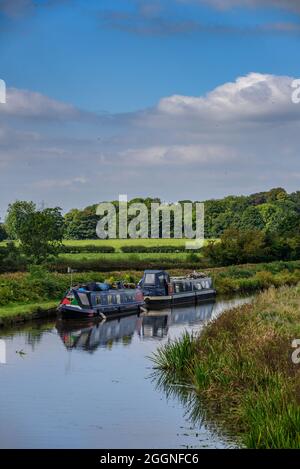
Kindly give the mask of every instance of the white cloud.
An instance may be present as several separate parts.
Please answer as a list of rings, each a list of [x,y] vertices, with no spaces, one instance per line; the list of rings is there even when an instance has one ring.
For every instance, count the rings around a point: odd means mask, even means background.
[[[142,148],[142,147],[121,151],[119,155],[120,159],[128,165],[135,165],[137,164],[149,166],[158,165],[178,165],[199,164],[204,165],[224,162],[232,160],[236,157],[234,150],[226,148],[225,146],[209,144],[198,144],[196,145],[190,144],[184,145],[151,146],[146,148]]]
[[[281,77],[270,75],[255,73],[250,73],[249,75],[237,78],[235,82],[225,84],[217,88],[204,97],[196,97],[176,95],[162,99],[159,103],[158,110],[163,113],[177,116],[184,115],[207,120],[240,120],[241,118],[252,122],[255,117],[260,119],[264,116],[265,122],[289,115],[291,118],[300,119],[300,108],[293,105],[291,100],[293,79],[289,77]]]
[[[6,104],[0,106],[0,115],[7,115],[25,118],[27,117],[49,119],[69,119],[71,120],[79,118],[81,113],[77,108],[69,104],[52,99],[40,93],[13,88],[7,88]]]
[[[86,205],[103,200],[115,199],[119,193],[127,193],[131,196],[144,195],[160,196],[168,200],[188,198],[201,199],[220,196],[230,193],[248,193],[283,185],[289,190],[298,190],[299,179],[293,175],[300,173],[299,143],[300,117],[300,105],[293,104],[291,99],[293,78],[251,73],[230,83],[225,83],[203,96],[189,96],[175,95],[161,99],[156,107],[133,113],[105,117],[91,116],[91,120],[84,121],[79,117],[74,124],[60,125],[63,118],[68,120],[77,115],[76,108],[34,93],[29,95],[16,89],[9,111],[3,112],[0,122],[0,183],[3,188],[2,208],[13,198],[25,198],[37,201],[45,200],[48,205],[57,205],[67,208]],[[44,119],[32,119],[33,115]]]
[[[68,178],[66,177],[61,180],[57,179],[43,179],[34,183],[34,186],[39,189],[46,189],[46,190],[59,188],[60,189],[68,188],[71,186],[76,186],[86,184],[89,180],[85,177],[78,177]]]

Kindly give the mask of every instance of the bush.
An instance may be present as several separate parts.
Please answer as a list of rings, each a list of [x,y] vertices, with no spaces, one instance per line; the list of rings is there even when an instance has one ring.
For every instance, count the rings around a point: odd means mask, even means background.
[[[0,273],[20,271],[25,271],[27,263],[25,258],[21,255],[20,251],[13,242],[8,242],[5,247],[0,247]]]
[[[140,246],[123,246],[121,247],[121,251],[125,253],[175,253],[186,252],[186,250],[185,245],[177,246],[168,245],[162,246],[144,246],[138,245]]]
[[[72,254],[81,253],[113,253],[115,252],[115,248],[111,246],[107,246],[87,245],[77,245],[79,246],[73,245],[75,246],[69,245],[63,245],[61,248],[61,252],[64,253]]]
[[[3,223],[0,223],[0,242],[6,240],[8,237],[8,235],[6,231],[5,227]]]

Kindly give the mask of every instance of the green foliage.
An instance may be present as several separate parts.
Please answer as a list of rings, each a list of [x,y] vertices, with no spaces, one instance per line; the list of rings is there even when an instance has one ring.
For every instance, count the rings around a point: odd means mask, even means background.
[[[18,228],[17,232],[20,242],[22,252],[29,258],[31,262],[39,264],[45,262],[58,255],[62,243],[63,233],[63,219],[59,207],[54,208],[48,208],[43,210],[30,213],[23,219]]]
[[[0,273],[5,272],[13,272],[19,270],[24,270],[26,266],[26,261],[22,257],[19,250],[13,242],[9,242],[4,246],[0,246]]]
[[[166,390],[176,383],[180,397],[180,385],[190,386],[191,391],[185,400],[190,414],[194,416],[203,416],[203,401],[205,405],[205,412],[240,439],[241,445],[250,448],[300,448],[300,409],[297,401],[300,381],[300,369],[291,362],[291,342],[293,337],[298,337],[300,330],[299,324],[300,314],[299,306],[300,294],[300,285],[294,288],[270,289],[258,296],[252,304],[241,306],[225,312],[205,328],[202,334],[188,337],[186,334],[180,339],[165,345],[152,357],[159,371],[158,382],[165,383]]]
[[[81,245],[83,246],[77,245],[67,245],[63,244],[60,251],[63,253],[73,254],[82,253],[114,253],[116,249],[112,246],[104,245]]]
[[[242,230],[259,230],[268,231],[282,235],[288,233],[295,235],[299,232],[300,226],[300,197],[299,193],[287,194],[285,190],[281,188],[275,188],[267,192],[263,192],[247,196],[229,196],[219,200],[211,200],[205,201],[205,234],[206,238],[217,238],[223,234],[225,230],[233,227]],[[97,204],[85,208],[84,210],[73,209],[65,215],[65,237],[68,239],[96,239],[96,226],[99,218],[96,214]],[[129,200],[128,206],[134,203],[144,203],[148,209],[149,217],[150,222],[150,207],[152,202],[160,203],[160,199],[142,198]],[[192,221],[194,226],[196,216],[195,207],[195,203],[192,212]],[[116,210],[117,222],[119,208],[118,201],[113,201]],[[171,215],[171,234],[173,233],[174,223],[173,217]],[[133,216],[128,216],[129,223]],[[183,207],[183,202],[192,202],[190,201],[180,201]]]
[[[203,249],[203,255],[214,265],[218,265],[222,266],[246,263],[254,263],[266,261],[281,260],[295,260],[299,259],[300,253],[300,236],[295,236],[291,238],[281,237],[277,235],[256,230],[240,230],[236,228],[225,230],[219,242],[213,241],[209,242]]]
[[[175,374],[188,374],[191,363],[196,351],[196,344],[195,337],[186,332],[185,332],[181,338],[177,340],[170,341],[164,346],[159,348],[152,357],[150,357],[153,362],[155,367],[162,370],[166,370]]]
[[[208,275],[212,276],[218,295],[238,293],[252,293],[270,286],[295,285],[300,281],[300,261],[295,262],[279,262],[229,267],[220,269],[211,269],[206,271]],[[44,266],[34,265],[29,267],[29,272],[5,274],[0,275],[0,305],[16,303],[29,303],[53,300],[61,297],[70,284],[70,276],[66,272],[66,267],[59,273],[55,272],[51,273]],[[110,279],[112,283],[117,280],[123,280],[136,283],[141,279],[143,271],[139,270],[123,271],[118,268],[120,264],[116,264],[115,271],[111,269],[106,271],[74,272],[73,277],[74,284],[95,281],[104,281]],[[170,273],[177,276],[188,272],[178,268],[178,263],[175,263]]]
[[[240,229],[245,230],[263,230],[265,226],[265,223],[263,218],[260,213],[260,212],[256,207],[252,206],[250,206],[242,213],[240,223]]]
[[[7,239],[8,238],[8,234],[4,225],[5,224],[0,223],[0,242],[1,242]]]
[[[133,270],[158,269],[172,269],[176,268],[187,269],[202,269],[208,266],[205,260],[201,259],[199,255],[187,251],[183,253],[173,253],[168,255],[167,253],[127,253],[105,254],[99,255],[90,253],[86,255],[80,254],[62,256],[57,260],[49,264],[49,269],[61,272],[65,272],[68,266],[80,272],[95,271],[109,272],[116,270],[122,271]]]
[[[125,253],[144,253],[142,252],[149,253],[172,253],[187,252],[186,249],[185,245],[178,245],[174,244],[176,245],[161,245],[155,246],[129,245],[125,246],[127,245],[121,247],[121,251]]]
[[[81,211],[77,209],[73,209],[65,215],[65,230],[64,235],[66,239],[97,239],[96,230],[96,226],[99,218],[96,214],[96,209],[97,205],[87,207]]]
[[[262,231],[255,230],[241,231],[235,228],[225,230],[219,242],[210,242],[204,249],[204,256],[209,258],[214,265],[225,265],[240,264],[248,262],[258,262],[264,260],[266,256],[265,249],[265,237]]]
[[[7,214],[5,221],[6,230],[9,235],[10,239],[19,239],[19,231],[21,227],[23,222],[25,222],[28,216],[36,211],[36,207],[33,202],[21,201],[18,200],[13,203],[9,204]]]

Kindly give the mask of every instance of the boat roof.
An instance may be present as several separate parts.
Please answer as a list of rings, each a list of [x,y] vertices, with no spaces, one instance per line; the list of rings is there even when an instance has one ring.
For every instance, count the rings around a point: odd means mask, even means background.
[[[167,273],[166,271],[162,269],[158,270],[154,270],[148,269],[143,272],[145,273],[151,273],[153,274],[160,273],[164,272],[162,273]]]

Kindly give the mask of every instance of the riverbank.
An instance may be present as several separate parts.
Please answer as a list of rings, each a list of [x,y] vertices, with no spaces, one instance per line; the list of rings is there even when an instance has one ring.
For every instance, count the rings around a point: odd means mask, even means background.
[[[241,445],[250,448],[300,448],[300,364],[294,364],[291,357],[293,352],[292,341],[300,337],[300,284],[295,287],[283,287],[278,290],[272,288],[258,295],[251,305],[245,305],[228,311],[207,326],[201,336],[192,336],[187,334],[180,340],[168,343],[153,356],[155,367],[162,373],[164,382],[185,384],[193,387],[199,403],[204,402],[208,410],[224,428],[237,435]]]
[[[30,320],[36,317],[37,308],[40,314],[47,313],[50,304],[56,306],[66,290],[70,287],[70,274],[51,273],[40,267],[32,267],[30,272],[24,273],[0,274],[0,317],[6,321],[10,319],[12,324],[18,321]],[[214,268],[203,270],[207,275],[212,276],[218,295],[227,296],[252,294],[273,286],[278,287],[285,285],[296,285],[300,280],[300,261],[279,262],[252,264],[219,268]],[[138,282],[143,274],[143,270],[132,270],[127,272],[117,271],[105,273],[101,272],[90,272],[74,273],[72,277],[73,285],[93,281],[106,281],[110,283],[121,279],[131,282]],[[170,269],[170,274],[175,276],[188,274],[192,270]]]
[[[59,300],[55,301],[47,301],[39,303],[10,304],[0,307],[0,328],[13,326],[22,323],[29,321],[38,319],[51,318],[56,316],[56,308]]]

